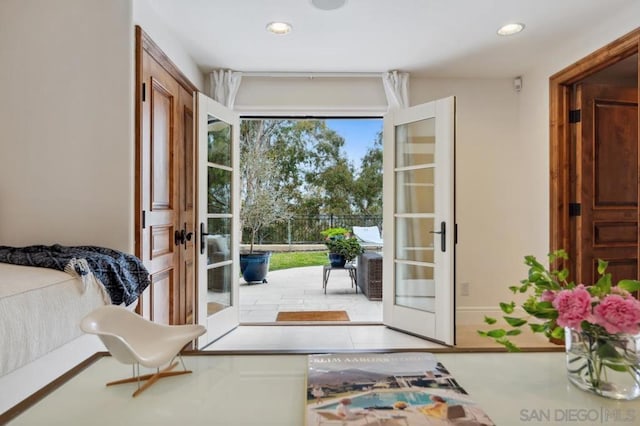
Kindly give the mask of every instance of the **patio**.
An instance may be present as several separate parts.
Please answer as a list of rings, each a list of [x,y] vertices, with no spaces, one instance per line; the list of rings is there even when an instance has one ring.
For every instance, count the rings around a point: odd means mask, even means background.
[[[247,284],[241,278],[239,299],[240,307],[240,323],[254,323],[275,322],[278,311],[304,311],[343,310],[347,312],[351,322],[382,322],[382,301],[370,301],[358,290],[357,294],[351,285],[351,281],[347,270],[333,270],[328,280],[326,295],[322,286],[323,275],[323,266],[311,266],[309,267],[294,268],[268,272],[267,276],[268,284]]]

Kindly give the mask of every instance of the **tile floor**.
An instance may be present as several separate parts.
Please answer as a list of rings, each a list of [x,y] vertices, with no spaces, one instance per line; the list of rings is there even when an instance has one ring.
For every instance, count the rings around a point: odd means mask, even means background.
[[[442,348],[446,347],[436,343],[393,330],[381,325],[348,325],[278,326],[274,325],[256,326],[241,325],[230,333],[203,349],[207,351],[268,351],[281,352],[292,351],[314,353],[357,350],[371,350],[425,349]]]

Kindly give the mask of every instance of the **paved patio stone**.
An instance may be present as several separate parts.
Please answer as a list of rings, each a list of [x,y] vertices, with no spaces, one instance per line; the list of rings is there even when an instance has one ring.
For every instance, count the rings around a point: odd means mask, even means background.
[[[330,275],[325,295],[322,285],[322,266],[312,266],[310,267],[294,268],[276,271],[270,271],[267,276],[268,283],[247,285],[242,278],[239,289],[240,313],[240,322],[274,322],[279,311],[310,310],[346,310],[352,322],[382,322],[382,301],[370,301],[360,291],[356,294],[347,273],[342,271],[335,271]]]

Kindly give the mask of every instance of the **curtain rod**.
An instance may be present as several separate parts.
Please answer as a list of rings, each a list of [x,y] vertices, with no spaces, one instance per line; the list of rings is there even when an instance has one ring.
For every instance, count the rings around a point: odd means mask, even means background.
[[[362,78],[381,78],[384,73],[378,72],[379,73],[369,72],[241,72],[243,77],[264,77],[277,78],[281,77],[294,78],[349,78],[355,77]]]

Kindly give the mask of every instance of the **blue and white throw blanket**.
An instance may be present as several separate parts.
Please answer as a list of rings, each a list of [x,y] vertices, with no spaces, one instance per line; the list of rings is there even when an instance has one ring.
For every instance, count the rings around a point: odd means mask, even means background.
[[[92,246],[67,246],[55,245],[49,246],[36,245],[24,247],[16,247],[0,246],[0,262],[26,266],[44,267],[64,271],[79,278],[86,287],[87,280],[95,276],[104,287],[109,295],[112,304],[117,305],[124,303],[128,305],[134,302],[150,283],[149,274],[141,260],[132,255],[107,248]]]

